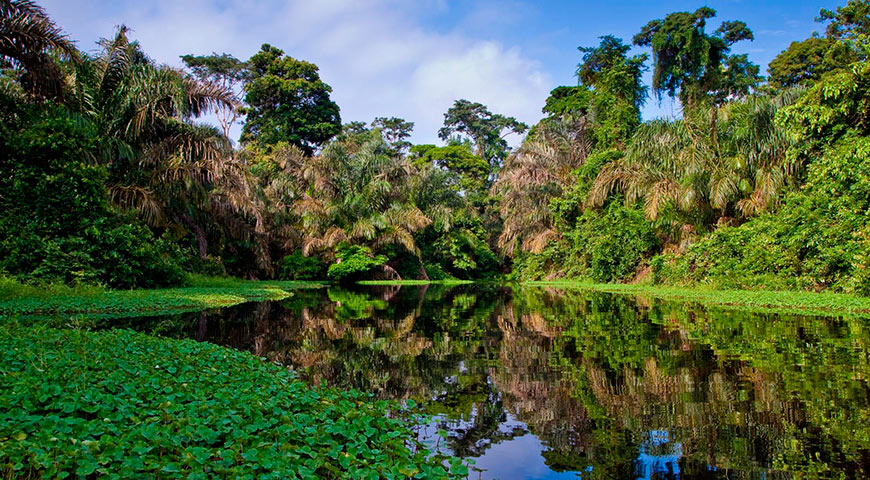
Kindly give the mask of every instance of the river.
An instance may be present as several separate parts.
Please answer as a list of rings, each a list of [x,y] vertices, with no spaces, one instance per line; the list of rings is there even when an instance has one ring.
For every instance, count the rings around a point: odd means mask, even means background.
[[[370,287],[299,290],[284,301],[245,304],[219,310],[165,316],[104,320],[107,324],[178,338],[192,338],[244,350],[293,368],[310,382],[369,391],[378,397],[418,403],[430,420],[417,428],[420,438],[434,449],[473,460],[471,479],[625,479],[720,479],[870,478],[870,322],[867,318],[804,316],[645,300],[641,298],[576,290],[465,285],[456,287]]]

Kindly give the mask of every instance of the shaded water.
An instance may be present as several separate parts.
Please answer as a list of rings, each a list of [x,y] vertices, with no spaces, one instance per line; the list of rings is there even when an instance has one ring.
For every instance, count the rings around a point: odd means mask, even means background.
[[[217,311],[172,316],[112,320],[149,333],[194,338],[244,350],[298,369],[307,380],[374,392],[379,397],[421,402],[437,421],[420,427],[420,436],[441,450],[476,460],[472,478],[493,479],[621,478],[640,479],[721,479],[870,478],[870,330],[866,319],[764,314],[712,309],[683,304],[652,303],[626,296],[539,288],[518,289],[463,285],[455,288],[432,287],[304,290],[284,301],[246,304]]]

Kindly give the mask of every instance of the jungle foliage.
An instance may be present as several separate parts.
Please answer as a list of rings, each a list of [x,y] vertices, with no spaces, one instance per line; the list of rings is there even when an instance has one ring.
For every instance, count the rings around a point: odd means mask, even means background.
[[[595,45],[579,47],[576,85],[555,87],[543,106],[544,119],[531,126],[470,99],[459,99],[445,112],[440,145],[412,145],[413,122],[388,115],[342,124],[340,111],[317,67],[267,43],[247,61],[221,53],[183,55],[184,70],[155,63],[122,25],[92,53],[82,52],[32,1],[4,0],[0,9],[0,115],[3,121],[0,143],[0,273],[28,283],[98,284],[116,288],[179,286],[191,272],[254,279],[477,279],[507,277],[517,279],[580,278],[603,282],[649,280],[668,283],[833,290],[866,293],[868,261],[866,142],[868,1],[856,0],[818,14],[826,33],[795,42],[770,63],[767,81],[747,56],[731,53],[733,45],[753,40],[753,31],[739,19],[713,23],[716,12],[708,7],[672,13],[643,25],[629,43],[607,34]],[[650,94],[678,99],[683,109],[680,118],[643,120],[640,111]],[[226,136],[239,123],[243,134],[237,146]],[[217,117],[220,129],[200,123],[206,113]],[[526,135],[515,149],[508,139]],[[651,68],[653,84],[642,81]],[[648,52],[631,53],[632,44]]]

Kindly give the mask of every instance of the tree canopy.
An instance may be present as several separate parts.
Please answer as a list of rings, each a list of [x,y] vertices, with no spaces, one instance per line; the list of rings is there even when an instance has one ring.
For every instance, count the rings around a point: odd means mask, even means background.
[[[729,87],[736,84],[755,86],[760,80],[756,71],[748,70],[746,62],[729,62],[730,45],[745,40],[753,40],[753,33],[743,21],[724,21],[712,35],[706,32],[707,21],[716,15],[716,11],[708,7],[703,7],[693,12],[674,12],[661,19],[650,21],[633,39],[634,45],[651,47],[653,54],[653,77],[652,88],[656,95],[666,94],[672,97],[678,97],[683,105],[690,109],[709,96],[727,97]],[[734,69],[727,77],[743,77],[738,83],[732,80],[723,93],[723,71],[727,66]]]
[[[597,281],[622,281],[653,274],[664,281],[719,279],[727,266],[747,274],[730,280],[738,284],[771,277],[784,284],[858,292],[867,237],[861,193],[865,190],[861,152],[867,132],[866,67],[868,1],[853,0],[818,15],[826,34],[795,42],[770,63],[766,85],[748,54],[732,54],[734,44],[754,38],[749,26],[739,20],[711,23],[717,13],[710,8],[670,13],[643,26],[631,42],[650,51],[632,54],[632,46],[612,35],[602,35],[596,44],[579,47],[575,84],[554,87],[541,108],[546,117],[532,126],[482,103],[460,98],[450,105],[437,133],[442,143],[414,145],[415,123],[380,111],[371,122],[352,121],[342,125],[340,111],[317,66],[267,44],[246,61],[225,53],[183,55],[184,70],[156,63],[123,25],[91,52],[81,52],[35,2],[24,0],[0,0],[0,161],[5,173],[0,191],[0,272],[25,281],[102,282],[111,286],[155,285],[182,281],[182,271],[253,278],[314,278],[351,268],[347,278],[517,278],[583,277]],[[679,98],[684,109],[679,118],[644,120],[640,112],[650,92]],[[237,121],[242,123],[241,142],[235,146],[229,138]],[[766,249],[752,249],[745,238],[765,238]],[[201,123],[216,112],[220,129]],[[760,257],[767,251],[779,252],[776,263]],[[152,269],[142,261],[147,254],[156,259]],[[649,65],[654,81],[643,82]]]
[[[494,177],[501,162],[508,155],[508,144],[504,137],[512,133],[523,134],[529,127],[515,118],[493,113],[483,104],[462,99],[456,101],[444,115],[444,126],[439,130],[438,134],[441,139],[446,141],[454,135],[464,135],[472,141],[475,149],[474,154],[486,160],[490,166],[489,177]]]
[[[248,60],[249,69],[245,90],[245,102],[247,106],[243,111],[247,116],[242,135],[242,142],[256,142],[261,145],[272,145],[282,141],[287,141],[310,153],[341,131],[341,123],[338,105],[329,98],[332,88],[320,79],[318,67],[314,64],[286,56],[283,51],[265,43],[259,52]]]

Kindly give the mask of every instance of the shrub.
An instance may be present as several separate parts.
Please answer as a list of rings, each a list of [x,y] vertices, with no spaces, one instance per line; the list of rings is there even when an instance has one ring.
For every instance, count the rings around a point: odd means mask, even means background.
[[[643,212],[627,208],[618,202],[613,202],[603,211],[588,210],[578,219],[577,226],[571,235],[574,250],[587,269],[592,280],[599,282],[624,281],[632,279],[639,267],[660,244],[651,225],[645,218]]]
[[[0,328],[0,422],[0,476],[16,477],[62,478],[66,476],[130,478],[408,478],[448,478],[439,458],[431,456],[416,443],[405,419],[396,416],[397,404],[374,400],[362,393],[309,388],[286,369],[249,354],[190,340],[160,339],[125,330],[96,333],[5,325]]]
[[[118,219],[104,218],[82,223],[83,230],[77,234],[58,238],[44,237],[29,229],[20,232],[15,236],[0,239],[0,251],[4,254],[0,264],[10,272],[14,272],[23,281],[42,283],[62,282],[69,285],[80,284],[101,284],[117,288],[152,288],[182,284],[183,280],[183,271],[168,254],[170,247],[160,239],[156,239],[146,227],[132,223],[124,223]]]
[[[324,266],[317,257],[307,257],[302,254],[301,250],[297,250],[291,254],[283,257],[278,263],[278,274],[280,279],[287,280],[315,280],[323,278]]]
[[[373,255],[371,249],[365,246],[353,245],[342,243],[336,249],[336,254],[337,262],[329,266],[327,274],[328,278],[340,281],[353,281],[361,279],[367,274],[383,266],[388,260],[386,256],[380,255]]]

